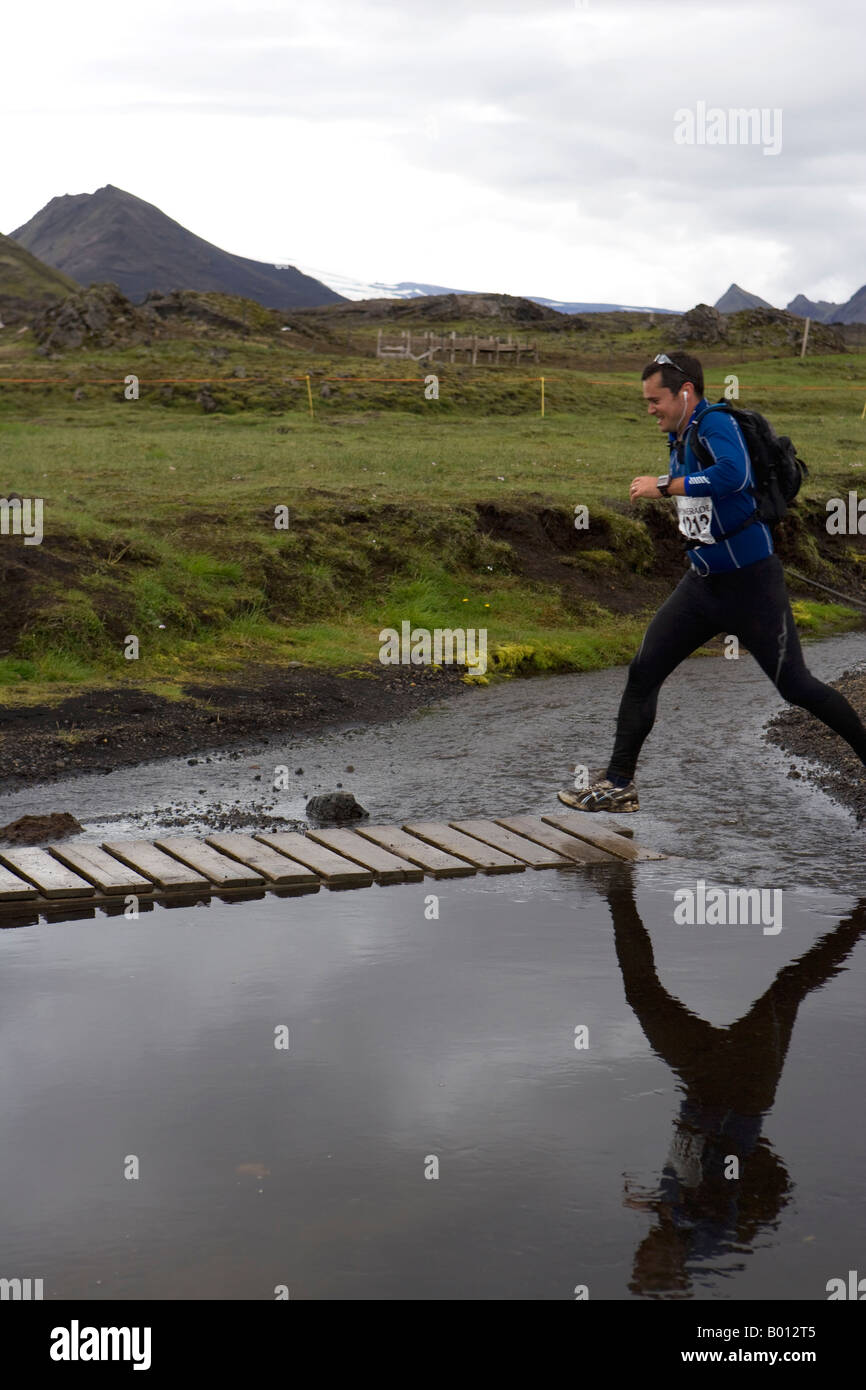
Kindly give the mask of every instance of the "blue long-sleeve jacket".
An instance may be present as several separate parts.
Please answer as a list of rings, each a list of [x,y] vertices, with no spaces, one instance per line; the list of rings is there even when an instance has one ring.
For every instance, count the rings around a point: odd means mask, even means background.
[[[744,438],[735,420],[726,412],[718,410],[710,413],[703,425],[698,425],[697,436],[715,460],[712,466],[702,467],[690,446],[669,432],[671,476],[685,476],[685,497],[675,497],[680,530],[687,539],[703,542],[688,552],[692,567],[701,575],[731,571],[750,565],[772,554],[774,549],[770,529],[762,522],[753,523],[728,540],[718,539],[744,522],[755,509],[755,500],[749,488],[754,485],[753,469]],[[688,424],[699,421],[710,403],[703,397],[696,406]]]

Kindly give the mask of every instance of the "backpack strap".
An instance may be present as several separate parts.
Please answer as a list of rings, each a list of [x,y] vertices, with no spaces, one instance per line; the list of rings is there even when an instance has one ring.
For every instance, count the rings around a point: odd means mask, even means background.
[[[722,410],[731,417],[733,413],[727,402],[721,401],[708,407],[690,427],[684,441],[685,447],[690,447],[703,467],[713,466],[715,460],[706,446],[699,441],[698,430],[700,425],[711,411]],[[748,527],[759,521],[757,502],[754,511],[741,524],[729,531],[721,534],[714,539],[718,541],[726,541],[739,534]],[[691,540],[684,543],[688,550],[699,548],[702,543]],[[756,494],[754,488],[750,486],[749,491],[754,498]]]
[[[704,467],[712,466],[714,460],[707,447],[700,442],[698,433],[699,427],[709,413],[713,411],[722,410],[728,415],[732,416],[732,412],[726,400],[710,405],[690,427],[683,443],[690,447]]]
[[[759,521],[758,511],[757,506],[747,519],[735,528],[714,538],[715,541],[723,541],[728,540]],[[685,541],[685,548],[688,550],[695,549],[707,544],[693,540]]]

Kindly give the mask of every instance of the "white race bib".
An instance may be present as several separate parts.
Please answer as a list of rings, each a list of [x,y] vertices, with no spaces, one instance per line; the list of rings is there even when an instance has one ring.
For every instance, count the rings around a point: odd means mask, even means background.
[[[677,496],[675,500],[677,505],[679,530],[687,539],[703,544],[716,544],[716,538],[711,535],[711,525],[714,513],[712,496]]]

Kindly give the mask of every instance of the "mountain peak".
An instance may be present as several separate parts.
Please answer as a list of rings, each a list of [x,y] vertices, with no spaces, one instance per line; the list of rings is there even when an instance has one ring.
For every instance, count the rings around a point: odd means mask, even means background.
[[[755,308],[771,308],[775,307],[762,298],[745,290],[736,283],[732,283],[714,306],[719,312],[724,314],[737,312],[741,310]]]
[[[51,200],[28,222],[11,234],[14,239],[39,259],[84,284],[112,282],[131,300],[140,303],[151,289],[167,293],[175,290],[214,291],[259,301],[263,306],[283,311],[340,302],[343,296],[293,267],[278,267],[229,253],[195,235],[152,204],[109,183],[90,194],[65,195]]]

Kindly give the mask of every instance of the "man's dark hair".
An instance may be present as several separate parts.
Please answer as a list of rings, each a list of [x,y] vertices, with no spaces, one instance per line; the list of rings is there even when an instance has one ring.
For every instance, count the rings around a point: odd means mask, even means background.
[[[693,385],[698,396],[703,398],[704,390],[704,379],[702,365],[698,359],[686,353],[680,352],[672,352],[664,355],[669,356],[674,367],[667,363],[661,364],[654,361],[647,364],[643,369],[641,378],[642,382],[655,374],[660,373],[663,386],[674,393],[682,389],[685,382],[690,381]]]

